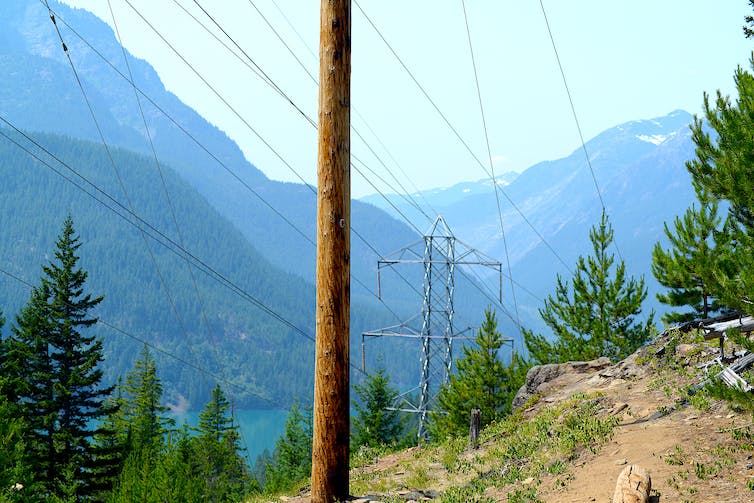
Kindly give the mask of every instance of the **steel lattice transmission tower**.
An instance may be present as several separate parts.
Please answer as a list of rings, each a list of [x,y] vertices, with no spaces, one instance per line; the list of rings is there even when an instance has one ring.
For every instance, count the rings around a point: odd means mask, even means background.
[[[398,325],[362,333],[362,366],[363,362],[363,342],[365,337],[401,337],[421,340],[420,377],[419,386],[400,394],[393,409],[420,415],[418,435],[420,440],[426,436],[427,414],[436,408],[438,394],[442,385],[448,382],[452,371],[453,355],[453,343],[455,339],[467,338],[456,332],[454,325],[455,268],[462,265],[479,265],[496,269],[500,277],[500,298],[502,289],[502,264],[490,258],[460,241],[453,234],[442,216],[438,216],[422,239],[378,260],[378,284],[380,284],[380,269],[398,264],[421,264],[423,268],[423,299],[421,317],[421,331],[411,328],[409,323],[417,317]],[[415,398],[418,390],[418,404]]]

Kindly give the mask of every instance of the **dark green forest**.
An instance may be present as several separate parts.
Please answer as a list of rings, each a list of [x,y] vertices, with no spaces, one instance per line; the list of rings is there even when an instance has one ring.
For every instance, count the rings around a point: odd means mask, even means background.
[[[173,356],[154,351],[164,379],[167,400],[196,409],[209,398],[208,391],[216,378],[231,381],[236,407],[287,408],[295,398],[307,402],[313,388],[313,344],[305,335],[313,336],[314,288],[298,276],[280,271],[263,258],[241,234],[168,167],[161,168],[180,229],[178,234],[154,159],[113,148],[111,154],[129,194],[126,199],[103,146],[50,134],[29,135],[87,180],[80,178],[16,132],[2,131],[52,167],[46,166],[6,138],[0,138],[0,221],[3,229],[0,244],[0,268],[31,284],[52,247],[60,222],[70,213],[82,238],[81,257],[89,271],[92,291],[105,297],[96,314],[116,330],[99,323],[95,331],[104,341],[106,383],[113,383],[131,367],[143,340]],[[0,307],[12,317],[28,297],[28,287],[6,274],[0,274]],[[353,333],[386,323],[385,313],[358,304],[353,308]],[[369,356],[387,352],[397,378],[414,378],[410,371],[398,371],[407,352],[374,343]],[[191,271],[179,243],[184,242],[186,250],[233,284],[212,279],[193,258]],[[249,297],[260,300],[285,319],[284,323],[259,308]],[[128,212],[129,208],[152,228],[144,238],[138,228],[146,226]],[[123,218],[87,194],[87,192],[114,208]],[[107,194],[99,193],[87,183],[91,182]],[[259,240],[267,239],[269,233],[260,232]],[[192,274],[201,298],[197,300]],[[69,178],[72,182],[55,173],[52,168]]]

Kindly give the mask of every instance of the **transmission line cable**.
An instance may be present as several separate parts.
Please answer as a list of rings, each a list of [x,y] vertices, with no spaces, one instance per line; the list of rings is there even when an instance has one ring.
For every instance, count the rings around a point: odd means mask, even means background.
[[[317,123],[302,110],[273,80],[220,24],[197,0],[192,0],[219,30],[223,33],[240,52],[245,56],[246,60],[242,58],[178,2],[173,0],[176,4],[235,57],[248,67],[250,62],[259,72],[254,72],[259,76],[260,71],[262,80],[269,85],[292,106],[313,127],[317,130]],[[393,188],[390,184],[364,163],[361,164],[389,188],[424,215],[429,222],[434,221],[413,198],[378,154],[356,127],[352,125],[352,129],[357,136],[398,185],[402,190],[402,192]],[[315,86],[319,85],[317,78],[310,72],[284,39],[252,0],[248,0],[250,3],[309,78]],[[374,184],[370,184],[391,206],[395,207],[382,192],[377,189]],[[361,172],[357,171],[368,183],[369,179]],[[352,153],[354,160],[358,158]]]
[[[256,136],[261,137],[219,93],[191,64],[186,58],[181,55],[179,51],[171,44],[167,40],[128,0],[125,0],[129,6],[158,36],[190,69],[216,94],[221,101],[249,127]],[[68,24],[63,21],[68,27],[104,60],[124,79],[131,82],[126,76],[115,67],[81,35]],[[272,150],[274,154],[280,158],[299,178],[313,193],[317,193],[315,189],[304,181],[302,177],[282,157],[274,148],[262,139],[266,146]],[[356,229],[352,228],[352,232],[360,239],[379,257],[380,254],[373,245],[366,240]],[[144,96],[173,122],[177,124],[175,120],[161,108],[139,88],[139,92]],[[398,272],[398,276],[412,289],[418,294],[421,294],[412,283],[411,283],[402,275]],[[421,235],[421,232],[405,215],[401,213],[402,217]],[[365,177],[365,178],[382,196],[390,204],[394,206],[390,200]],[[353,168],[364,177],[362,172],[357,167]],[[199,142],[190,134],[189,135],[195,142]],[[188,133],[184,128],[179,126],[182,131]],[[394,311],[389,310],[397,317]]]
[[[602,211],[607,216],[607,212],[601,190],[597,180],[585,142],[573,99],[567,81],[563,67],[545,8],[543,0],[539,0],[539,2],[547,30],[567,96],[570,106],[573,118],[577,129],[583,152],[598,196]],[[614,238],[613,243],[621,261],[623,260],[621,252],[615,239]]]
[[[246,392],[250,395],[267,403],[284,410],[286,407],[268,397],[257,393],[245,386],[222,377],[203,367],[189,361],[138,336],[103,319],[99,316],[95,316],[98,322],[116,332],[143,344],[152,349],[186,366],[218,381]],[[2,267],[0,267],[0,273],[30,288],[34,288],[34,285],[26,280]]]
[[[362,8],[357,0],[353,0],[355,5],[392,54],[409,76],[424,96],[476,162],[485,172],[489,176],[491,175],[484,164],[476,155],[467,143],[414,75],[387,40],[372,20]],[[498,185],[495,190],[499,190],[511,205],[542,242],[570,273],[570,267],[554,248],[534,226],[528,218],[503,189]]]
[[[174,240],[152,225],[81,174],[68,164],[0,115],[0,120],[37,147],[47,155],[106,198],[111,203],[140,223],[133,222],[130,218],[114,208],[79,184],[62,173],[36,154],[13,139],[0,129],[0,134],[40,163],[47,167],[120,217],[130,225],[139,230],[143,229],[139,224],[149,229],[143,232],[179,258],[183,258],[182,252],[186,254],[194,261],[196,266],[209,277],[216,281],[235,293],[240,297],[300,335],[314,343],[315,338],[311,335],[268,306],[189,251],[182,247]],[[365,373],[359,368],[351,363],[352,368],[358,372]]]
[[[309,190],[316,194],[316,189],[306,182],[297,170],[265,139],[250,124],[217,90],[164,36],[133,6],[129,0],[124,0],[149,27],[193,72],[223,103],[277,158],[309,188]],[[306,114],[290,100],[289,100],[302,115]],[[386,200],[390,204],[392,204],[386,196],[382,192],[378,191]],[[363,176],[362,172],[356,168],[356,171]],[[316,124],[309,118],[309,122]],[[361,238],[361,234],[354,233]],[[275,89],[280,89],[277,85]],[[410,224],[415,228],[417,227]],[[372,184],[373,187],[377,188]]]
[[[204,7],[196,0],[193,1],[212,22],[231,42],[246,58],[250,62],[263,74],[263,81],[272,86],[274,90],[283,96],[312,126],[316,127],[316,123],[304,113],[300,107],[296,106],[292,99],[287,96],[282,90],[261,68],[253,59]],[[254,3],[252,0],[248,0],[268,26],[313,82],[317,85],[317,80],[301,61],[279,33]],[[376,187],[374,183],[360,171],[358,167],[352,164],[352,166],[388,203],[417,233],[422,234],[421,230],[417,228],[409,218],[384,194]],[[220,40],[202,23],[192,14],[175,0],[172,1],[188,14],[220,43],[233,55],[240,60],[240,56],[226,44]],[[356,134],[364,143],[378,160],[386,169],[407,195],[411,197],[399,181],[361,134],[355,129]],[[360,164],[369,171],[381,181],[389,186],[389,183],[382,178],[362,161],[354,156],[354,161]],[[427,217],[427,219],[432,220],[412,198],[411,204]],[[515,291],[514,293],[514,302],[516,306],[516,314],[518,319],[517,301],[515,303]],[[520,328],[520,321],[516,321],[516,325]],[[241,62],[248,66],[247,62],[243,61]],[[505,235],[503,229],[503,238],[505,241]],[[154,27],[150,25],[153,31],[155,31]],[[494,170],[492,175],[494,181]],[[511,266],[509,260],[507,265]],[[159,37],[165,41],[164,37]],[[507,242],[506,244],[506,254],[507,252]],[[171,49],[175,50],[171,45]],[[259,75],[257,71],[255,74]],[[497,191],[496,198],[498,198]]]
[[[120,71],[111,63],[79,33],[63,20],[67,27],[75,34],[102,59],[122,77],[133,85],[135,85],[131,80]],[[163,113],[186,134],[206,151],[210,152],[192,135],[160,107],[147,95],[142,90],[137,88],[142,95],[159,110]],[[352,232],[360,239],[378,256],[380,256],[380,254],[373,245],[366,240],[357,230],[352,228]],[[407,280],[404,276],[399,273],[396,274],[415,292],[420,295],[421,294],[412,283]],[[372,292],[372,295],[379,299],[382,304],[398,319],[400,319],[396,313],[386,305],[381,298]],[[158,36],[166,42],[173,51],[177,53],[176,49],[166,41],[162,35],[157,32]],[[195,69],[178,53],[179,57],[191,68],[197,73]],[[403,218],[418,231],[418,229],[403,214]],[[313,187],[307,184],[306,184],[312,192],[316,193]],[[254,303],[258,299],[247,299]],[[126,0],[130,7],[135,10],[133,6]],[[355,281],[363,285],[357,278]],[[152,25],[149,25],[152,29],[156,31]],[[365,286],[363,287],[368,291],[371,291]],[[262,306],[257,306],[264,310],[263,304]],[[386,196],[378,190],[383,197]],[[357,370],[361,371],[362,370],[354,366]],[[137,14],[138,14],[143,18],[137,10]],[[211,156],[217,160],[216,156]],[[304,333],[299,328],[299,332]],[[361,173],[356,167],[357,172]],[[198,76],[202,79],[201,75]],[[175,250],[172,251],[176,254]]]
[[[129,0],[124,0],[131,8],[147,25],[193,72],[228,108],[237,117],[243,122],[246,127],[250,129],[275,156],[292,172],[296,175],[309,190],[316,194],[316,189],[306,182],[300,174],[282,156],[275,148],[260,135],[222,95],[208,81],[146,18],[133,6]],[[366,242],[365,238],[352,227],[352,232],[369,246],[373,250],[380,255],[372,245]],[[393,203],[380,191],[378,191],[389,204]],[[306,115],[299,107],[295,107],[302,114]],[[356,168],[357,172],[364,176],[362,172]],[[295,106],[291,100],[289,101]],[[414,224],[410,224],[415,228]],[[408,281],[404,279],[408,284]]]
[[[469,48],[477,94],[485,141],[489,162],[489,166],[497,208],[506,261],[510,277],[512,298],[518,327],[521,331],[521,326],[518,306],[513,279],[513,275],[511,266],[507,240],[504,227],[503,216],[499,194],[496,188],[498,184],[495,176],[494,165],[490,146],[489,135],[485,115],[479,80],[474,52],[466,7],[465,0],[461,0],[461,4],[463,12]]]
[[[125,199],[127,205],[133,212],[133,206],[124,182],[119,170],[115,162],[109,146],[105,139],[103,132],[100,125],[82,82],[71,57],[70,52],[64,40],[56,21],[55,16],[49,6],[48,0],[45,1],[50,19],[54,27],[79,89],[87,107],[100,139]],[[188,331],[186,330],[184,321],[178,310],[165,278],[157,262],[152,249],[143,230],[140,229],[140,234],[161,285],[164,291],[166,300],[167,300],[174,314],[180,330],[184,337],[188,341]],[[198,362],[198,359],[189,345],[189,349],[194,360]]]
[[[185,248],[185,240],[178,221],[173,203],[169,193],[161,165],[144,112],[139,94],[132,85],[135,98],[155,164],[178,238],[178,242]],[[223,378],[227,376],[218,348],[216,335],[207,318],[205,303],[199,289],[193,268],[188,257],[184,253],[184,258],[189,274],[202,319],[209,337],[213,350],[216,363]],[[111,1],[107,0],[108,6],[117,38],[130,80],[133,84],[134,78],[122,40]],[[231,411],[235,414],[236,399],[231,388],[225,383],[225,391],[230,401]],[[239,430],[242,441],[245,447],[244,451],[248,453],[248,442],[243,431]]]
[[[105,63],[131,86],[135,88],[139,93],[143,97],[196,145],[207,154],[247,190],[255,196],[305,240],[315,246],[317,244],[289,219],[273,206],[265,198],[211,151],[169,113],[122,72],[80,33],[63,18],[53,11],[59,20]],[[399,316],[371,289],[361,280],[357,277],[353,277],[353,281],[378,300],[396,319],[400,320]],[[376,255],[380,256],[379,252],[367,242],[361,234],[352,229],[355,235],[365,242]],[[305,183],[309,190],[316,194],[316,189]]]
[[[316,129],[317,125],[315,121],[306,115],[304,111],[294,103],[270,77],[256,63],[251,57],[219,23],[195,0],[196,4],[205,14],[245,56],[262,74],[265,82],[272,86],[274,90],[282,96]],[[172,51],[215,93],[238,118],[243,120],[240,115],[208,82],[177,50],[154,26],[145,19],[143,15],[134,8],[129,1],[125,0],[131,7]],[[356,172],[362,176],[383,198],[417,233],[422,234],[422,232],[370,179],[352,162],[352,166]],[[381,256],[374,246],[365,239],[355,228],[351,227],[352,232],[368,246],[377,256]],[[312,192],[316,194],[316,189],[306,183],[301,175],[288,163],[284,161],[287,168],[293,172]],[[422,295],[402,274],[398,274],[417,294]],[[265,141],[265,146],[272,150],[277,157],[282,160],[282,156]],[[365,163],[359,160],[356,156],[352,155],[352,160],[366,167]],[[226,45],[220,41],[222,45],[238,58],[240,57]],[[192,19],[199,23],[205,30],[210,31],[192,15]],[[252,128],[245,120],[247,127]],[[255,134],[259,135],[252,129]]]
[[[10,122],[4,116],[0,115],[0,120],[77,177],[106,199],[109,203],[105,202],[87,190],[82,189],[86,193],[112,211],[136,229],[145,231],[147,235],[177,256],[182,258],[182,253],[187,254],[201,270],[210,277],[252,304],[259,309],[297,333],[313,342],[314,337],[265,304],[191,252],[184,248],[172,238],[168,236],[138,215],[80,173],[71,166]],[[29,155],[77,187],[81,189],[81,185],[63,174],[39,156],[10,137],[0,129],[0,134]],[[118,209],[115,209],[110,205],[114,205]]]

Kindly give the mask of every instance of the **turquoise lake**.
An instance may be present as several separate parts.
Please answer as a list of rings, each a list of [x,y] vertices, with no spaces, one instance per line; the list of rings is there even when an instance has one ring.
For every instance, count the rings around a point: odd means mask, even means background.
[[[253,409],[236,411],[235,418],[240,428],[242,436],[242,445],[248,449],[246,454],[252,465],[258,456],[267,448],[271,454],[277,440],[284,431],[288,410],[259,410]],[[170,414],[176,421],[178,428],[186,422],[191,426],[197,426],[199,412],[187,412],[178,414]]]

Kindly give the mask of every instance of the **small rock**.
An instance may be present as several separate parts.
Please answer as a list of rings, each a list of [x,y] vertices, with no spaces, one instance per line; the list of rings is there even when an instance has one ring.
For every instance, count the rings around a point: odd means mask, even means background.
[[[622,466],[628,464],[628,460],[624,458],[623,458],[615,461],[615,465],[620,466]]]
[[[695,345],[689,344],[679,344],[676,348],[676,354],[682,356],[684,356],[696,347]]]
[[[616,415],[622,412],[628,408],[628,404],[626,403],[616,403],[611,412],[611,415]]]

